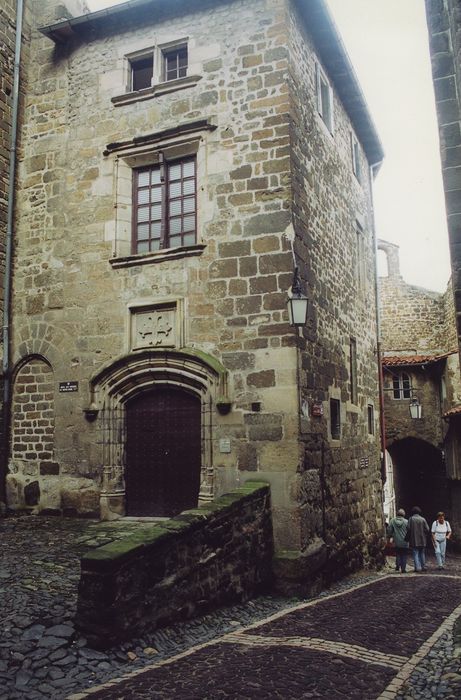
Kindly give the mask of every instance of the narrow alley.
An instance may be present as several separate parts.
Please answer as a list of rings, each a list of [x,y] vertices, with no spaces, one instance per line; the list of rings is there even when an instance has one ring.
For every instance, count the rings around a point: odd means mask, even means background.
[[[213,700],[217,698],[247,699],[350,698],[365,700],[400,698],[419,700],[430,698],[453,700],[461,696],[461,676],[452,629],[461,612],[461,559],[450,556],[446,572],[437,572],[433,558],[429,558],[427,571],[421,574],[394,575],[391,558],[385,572],[363,572],[341,582],[312,600],[291,600],[267,597],[220,610],[199,619],[175,624],[104,652],[89,649],[85,639],[76,632],[73,625],[79,576],[78,556],[89,549],[119,538],[136,528],[150,525],[126,521],[115,523],[26,516],[0,520],[1,586],[0,700],[55,698],[124,699],[145,698]]]

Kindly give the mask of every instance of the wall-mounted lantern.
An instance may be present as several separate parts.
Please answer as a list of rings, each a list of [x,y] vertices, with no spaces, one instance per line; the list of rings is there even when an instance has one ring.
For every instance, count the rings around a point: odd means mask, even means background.
[[[410,402],[409,407],[410,414],[412,419],[421,419],[422,417],[422,407],[418,399],[417,398],[413,398]]]
[[[290,325],[296,327],[302,327],[306,324],[308,311],[308,298],[303,294],[298,274],[298,267],[296,266],[294,270],[293,279],[291,290],[291,294],[287,301],[287,305]]]

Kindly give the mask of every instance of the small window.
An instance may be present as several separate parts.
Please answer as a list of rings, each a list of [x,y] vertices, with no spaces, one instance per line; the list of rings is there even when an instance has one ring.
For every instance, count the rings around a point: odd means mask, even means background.
[[[196,160],[191,157],[184,159],[135,170],[133,180],[133,253],[146,253],[166,248],[196,245]]]
[[[130,59],[131,79],[131,91],[137,91],[152,87],[154,61],[153,58],[153,52],[140,57]]]
[[[358,403],[357,376],[357,344],[355,338],[350,338],[350,389],[351,401],[354,405]]]
[[[411,381],[409,375],[403,372],[393,377],[393,398],[398,400],[403,399],[411,399]]]
[[[358,221],[356,221],[356,280],[358,289],[364,289],[365,287],[366,272],[365,263],[365,241],[363,229]]]
[[[376,434],[375,433],[374,408],[372,404],[368,404],[367,409],[368,434],[372,435]]]
[[[333,439],[339,440],[341,436],[341,428],[340,405],[340,401],[336,399],[330,399],[330,427],[332,440]]]
[[[162,51],[164,65],[163,66],[163,81],[169,81],[188,76],[187,75],[188,61],[188,53],[187,46],[184,46]]]
[[[353,134],[351,132],[351,149],[352,167],[354,174],[359,182],[361,181],[360,149],[359,143]]]
[[[333,108],[332,91],[329,82],[319,64],[316,64],[316,82],[317,104],[318,111],[328,129],[332,134],[333,130]]]

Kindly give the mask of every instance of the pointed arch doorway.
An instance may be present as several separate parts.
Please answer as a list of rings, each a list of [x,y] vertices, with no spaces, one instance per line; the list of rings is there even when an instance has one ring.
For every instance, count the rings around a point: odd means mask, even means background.
[[[201,402],[198,396],[179,388],[166,385],[158,385],[152,389],[136,395],[126,403],[126,464],[125,468],[126,514],[130,516],[156,516],[171,517],[187,509],[196,507],[198,503],[201,471]]]

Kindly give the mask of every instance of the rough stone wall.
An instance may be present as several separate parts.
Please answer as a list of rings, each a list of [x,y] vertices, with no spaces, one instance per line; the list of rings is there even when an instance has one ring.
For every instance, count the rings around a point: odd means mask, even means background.
[[[318,114],[315,93],[315,62],[320,60],[311,37],[306,34],[295,8],[292,4],[289,18],[290,36],[290,84],[292,99],[292,161],[293,221],[296,235],[295,249],[305,287],[312,302],[309,323],[299,340],[301,404],[305,409],[300,418],[301,462],[293,487],[301,504],[300,514],[301,546],[305,547],[317,537],[325,541],[329,549],[332,577],[357,568],[365,562],[376,561],[381,527],[381,486],[379,474],[378,428],[376,423],[373,434],[368,434],[367,419],[368,404],[373,407],[374,417],[378,418],[375,308],[373,302],[375,290],[373,224],[370,205],[369,162],[360,148],[361,181],[354,176],[350,147],[353,128],[341,102],[334,94],[334,129],[332,135]],[[341,441],[331,439],[330,398],[341,400]],[[355,338],[357,349],[357,400],[352,400],[350,366],[350,338]],[[357,221],[362,229],[364,258],[360,263],[357,245]],[[315,403],[322,406],[323,416],[313,417],[312,410]],[[357,271],[359,263],[365,271],[364,279],[359,281]]]
[[[383,353],[392,354],[406,353],[411,354],[439,354],[456,349],[456,344],[450,345],[453,338],[452,317],[448,317],[450,309],[449,289],[445,295],[406,283],[400,274],[398,260],[398,246],[379,240],[378,247],[386,253],[388,262],[388,275],[379,278],[380,313],[380,327]]]
[[[453,289],[456,314],[458,341],[461,335],[461,182],[460,178],[461,168],[461,116],[460,101],[461,79],[460,59],[461,55],[461,16],[459,0],[425,0],[436,105],[439,127],[440,147],[449,236],[452,271]]]
[[[123,22],[107,18],[91,35],[58,47],[35,31],[29,72],[18,199],[18,236],[15,259],[14,312],[15,316],[14,359],[17,363],[34,354],[43,355],[53,368],[55,384],[55,461],[59,466],[60,499],[43,499],[37,508],[79,509],[78,493],[84,492],[91,503],[103,480],[97,421],[87,424],[82,413],[90,401],[90,381],[104,367],[130,351],[131,307],[183,299],[179,346],[206,351],[228,369],[228,390],[233,409],[226,416],[215,412],[212,419],[213,497],[257,472],[271,483],[276,546],[301,550],[323,535],[339,563],[337,575],[368,560],[378,547],[381,505],[377,437],[367,433],[367,404],[378,414],[373,297],[373,257],[370,187],[364,153],[362,186],[353,177],[350,153],[350,121],[335,97],[335,137],[328,135],[315,110],[313,45],[310,37],[302,37],[292,7],[283,0],[202,2],[190,2],[181,15],[167,2],[152,16],[127,12]],[[130,259],[125,228],[127,214],[121,156],[108,152],[106,146],[200,120],[209,119],[211,127],[201,136],[198,153],[199,209],[198,242],[202,247],[194,256],[166,256],[141,264]],[[140,101],[116,102],[126,91],[126,54],[188,36],[190,72],[200,77],[196,84]],[[286,317],[286,295],[292,281],[292,209],[295,214],[296,255],[308,274],[313,313],[307,336],[298,340]],[[366,286],[358,291],[354,275],[356,218],[366,232]],[[329,439],[329,398],[341,399],[343,430],[341,442]],[[349,338],[357,338],[359,403],[350,401]],[[77,393],[59,394],[56,386],[66,380],[80,383]],[[314,401],[323,405],[323,418],[309,417]],[[38,9],[48,18],[50,6],[40,2]],[[230,440],[230,451],[221,448],[222,440]],[[11,470],[22,469],[14,458]],[[298,374],[303,390],[298,397]]]
[[[130,536],[119,542],[100,547],[82,558],[76,622],[89,641],[96,647],[107,647],[126,639],[141,634],[147,627],[151,630],[169,623],[202,614],[217,606],[245,600],[267,589],[271,581],[271,566],[273,547],[269,487],[258,482],[247,482],[243,488],[221,497],[210,506],[187,512],[152,528],[149,534]]]

